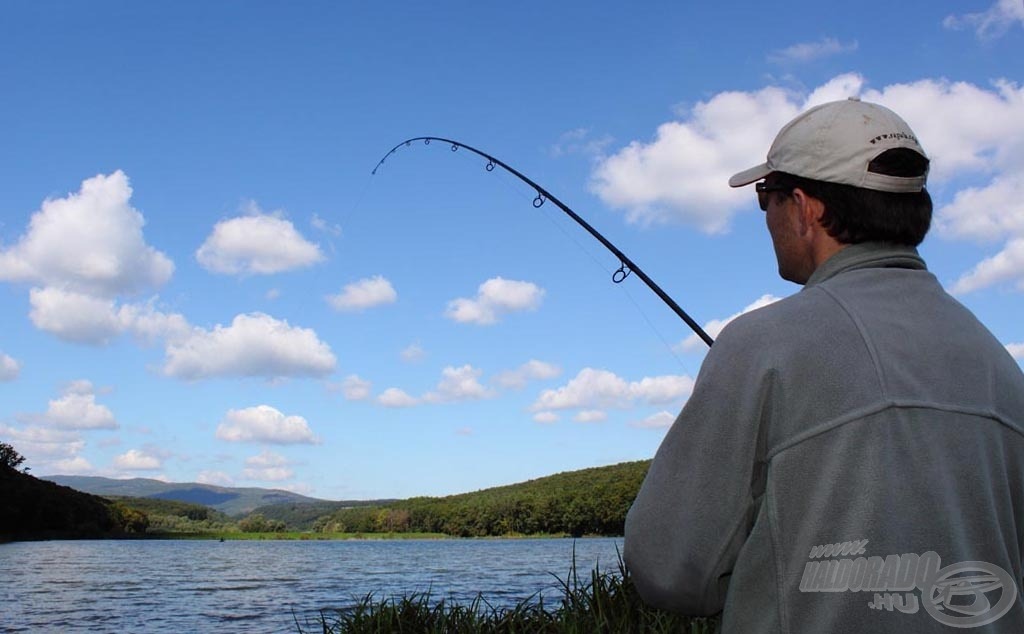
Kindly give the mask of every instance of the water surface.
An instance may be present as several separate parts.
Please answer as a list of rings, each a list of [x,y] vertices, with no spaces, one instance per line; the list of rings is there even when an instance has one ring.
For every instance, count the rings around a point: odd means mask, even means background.
[[[575,554],[579,573],[587,579],[595,564],[608,571],[616,570],[621,539],[583,539],[292,541],[61,541],[0,544],[0,630],[12,632],[297,632],[296,619],[310,632],[320,610],[347,606],[370,592],[379,598],[429,591],[433,597],[468,603],[479,593],[494,606],[509,606],[540,592],[546,600],[560,598],[559,579],[565,580]]]

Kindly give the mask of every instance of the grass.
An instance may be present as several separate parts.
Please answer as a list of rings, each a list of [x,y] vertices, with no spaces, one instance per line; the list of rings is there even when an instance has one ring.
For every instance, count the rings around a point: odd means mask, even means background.
[[[320,612],[319,620],[307,624],[323,634],[379,634],[395,632],[451,634],[489,633],[500,634],[530,633],[549,634],[592,634],[630,632],[710,634],[717,629],[718,619],[686,617],[649,607],[641,600],[620,557],[617,573],[608,573],[595,568],[587,580],[576,573],[575,559],[566,579],[559,579],[562,595],[554,604],[545,604],[542,596],[535,595],[510,608],[492,607],[480,594],[468,605],[432,598],[429,592],[398,598],[375,599],[372,595],[366,595],[347,608]],[[296,625],[300,633],[306,632],[296,618]]]

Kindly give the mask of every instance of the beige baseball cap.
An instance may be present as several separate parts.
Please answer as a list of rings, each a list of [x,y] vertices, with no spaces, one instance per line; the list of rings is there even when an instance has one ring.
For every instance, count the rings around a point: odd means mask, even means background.
[[[869,163],[884,151],[895,148],[906,148],[927,156],[907,123],[894,112],[882,106],[852,98],[826,103],[807,110],[785,125],[777,135],[769,150],[766,162],[736,174],[729,179],[730,187],[741,187],[760,180],[776,170],[813,180],[851,185],[862,188],[895,193],[920,192],[925,186],[928,173],[913,177],[892,176],[869,171]]]

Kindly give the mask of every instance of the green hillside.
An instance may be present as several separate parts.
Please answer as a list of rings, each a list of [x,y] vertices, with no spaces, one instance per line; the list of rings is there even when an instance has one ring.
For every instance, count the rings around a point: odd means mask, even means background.
[[[562,473],[521,483],[452,496],[414,498],[383,504],[344,509],[319,518],[314,524],[315,530],[327,532],[412,532],[441,533],[462,536],[482,536],[520,534],[622,535],[625,516],[637,493],[651,461],[638,461]]]

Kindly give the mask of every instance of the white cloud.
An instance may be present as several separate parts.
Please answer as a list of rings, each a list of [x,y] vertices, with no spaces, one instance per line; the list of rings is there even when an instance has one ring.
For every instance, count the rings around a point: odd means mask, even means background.
[[[196,258],[203,267],[213,272],[227,274],[272,274],[313,265],[325,259],[318,246],[306,240],[295,228],[293,224],[278,213],[266,214],[254,203],[250,203],[247,215],[218,222],[204,242],[196,252]]]
[[[703,328],[708,335],[716,339],[724,327],[739,316],[754,310],[771,304],[782,299],[770,294],[765,294],[738,312],[724,318],[712,320],[704,324]],[[694,332],[674,348],[679,351],[689,351],[706,350],[706,343]]]
[[[167,375],[185,379],[198,379],[216,376],[259,376],[272,378],[290,376],[322,376],[334,371],[336,360],[328,345],[320,340],[313,330],[289,325],[287,321],[278,320],[261,312],[236,316],[229,327],[218,325],[211,331],[196,329],[187,337],[169,343],[166,349],[166,360],[164,371]]]
[[[450,301],[445,314],[452,320],[462,323],[473,323],[481,325],[495,324],[501,316],[509,313],[537,309],[540,305],[545,291],[533,283],[524,281],[507,280],[496,276],[479,285],[477,295],[475,299],[461,298]]]
[[[1019,237],[1008,242],[1003,250],[979,263],[970,271],[962,275],[953,285],[951,291],[956,294],[966,293],[1007,280],[1016,280],[1016,285],[1020,290],[1024,290],[1024,237]]]
[[[160,469],[162,465],[159,458],[143,451],[136,449],[132,449],[114,458],[114,465],[118,468],[126,470],[155,470]]]
[[[854,96],[890,107],[909,121],[932,160],[931,188],[934,192],[951,183],[964,188],[951,194],[953,202],[935,211],[935,230],[946,237],[1011,241],[1024,235],[1024,88],[1008,80],[994,80],[989,87],[938,79],[892,84],[877,89],[869,88],[863,75],[851,73],[837,76],[805,94],[770,86],[754,92],[722,92],[682,113],[680,120],[663,123],[650,142],[635,141],[595,165],[590,187],[608,205],[625,211],[627,220],[646,224],[677,222],[691,224],[709,233],[726,231],[734,214],[754,207],[754,198],[749,188],[731,189],[726,184],[729,175],[763,161],[771,142],[782,125],[805,109],[824,102]],[[972,278],[976,288],[991,283],[985,277]],[[1012,278],[1024,281],[1024,272]]]
[[[50,474],[57,475],[88,475],[94,473],[95,469],[88,460],[81,456],[74,456],[74,457],[58,460],[48,465]]]
[[[342,231],[340,224],[331,224],[314,212],[310,223],[316,230],[327,233],[336,237],[341,235]]]
[[[13,247],[0,251],[0,280],[30,282],[103,297],[134,293],[163,285],[172,275],[174,266],[170,259],[145,243],[142,231],[144,217],[129,204],[132,192],[126,175],[119,170],[107,176],[101,175],[83,181],[79,192],[63,198],[45,200],[38,211],[33,214],[26,232]]]
[[[707,233],[723,232],[736,211],[752,205],[752,194],[730,189],[726,184],[729,176],[763,160],[772,139],[782,125],[797,114],[803,104],[793,101],[789,93],[780,88],[770,87],[754,93],[724,92],[690,109],[688,120],[667,122],[658,127],[654,139],[649,142],[634,141],[614,154],[598,162],[592,174],[590,188],[603,202],[616,209],[625,210],[628,222],[655,224],[678,222],[695,225]]]
[[[91,429],[117,429],[119,426],[111,410],[105,406],[95,402],[95,395],[91,384],[87,381],[76,381],[69,385],[60,398],[49,401],[47,411],[41,416],[41,422],[51,426],[66,429],[86,430]]]
[[[560,419],[559,415],[550,411],[541,411],[533,414],[533,420],[538,423],[545,424],[552,424],[556,422]]]
[[[954,15],[947,16],[943,22],[945,28],[958,29],[974,29],[978,37],[982,39],[992,39],[1000,37],[1010,30],[1014,25],[1024,25],[1024,4],[1019,0],[997,0],[990,8],[983,12],[973,13],[958,16]]]
[[[545,362],[531,359],[516,369],[500,373],[494,378],[494,382],[501,387],[517,389],[523,388],[530,380],[546,380],[555,378],[561,375],[561,367]]]
[[[695,382],[690,376],[674,375],[654,377],[646,377],[637,382],[631,383],[629,387],[632,399],[641,401],[648,404],[657,405],[669,403],[677,401],[691,393]]]
[[[328,303],[336,310],[344,312],[360,311],[372,307],[393,303],[397,301],[397,293],[389,281],[381,275],[370,278],[365,278],[345,286],[340,294],[327,296]]]
[[[245,479],[262,481],[277,482],[293,478],[294,472],[288,468],[289,462],[285,457],[265,449],[261,454],[247,458],[245,462],[246,466],[243,473]]]
[[[1017,174],[1004,174],[995,177],[988,185],[977,187],[968,187],[957,192],[952,201],[939,209],[936,218],[937,229],[946,236],[973,239],[979,241],[999,241],[1009,235],[1024,236],[1024,178]]]
[[[613,141],[612,137],[608,135],[603,135],[599,137],[593,137],[590,130],[586,128],[576,128],[562,134],[554,145],[550,149],[551,156],[556,157],[577,154],[592,157],[603,155],[604,151]]]
[[[584,410],[579,412],[574,416],[573,421],[584,423],[601,422],[607,420],[607,413],[602,410]]]
[[[845,44],[833,37],[827,37],[815,42],[799,43],[773,52],[768,56],[769,61],[776,63],[803,63],[839,54],[857,51],[858,43],[854,41]]]
[[[20,371],[20,365],[18,361],[3,352],[0,352],[0,381],[12,381],[18,378]]]
[[[412,363],[420,361],[425,358],[426,354],[425,350],[417,343],[413,343],[401,351],[400,354],[402,360],[408,363]]]
[[[543,391],[531,407],[532,411],[538,411],[577,408],[594,409],[613,407],[628,407],[637,401],[652,404],[660,404],[680,400],[689,395],[694,381],[688,376],[669,375],[658,377],[648,377],[635,382],[628,382],[609,371],[585,368],[563,387]]]
[[[641,420],[635,421],[628,424],[632,427],[646,429],[661,429],[670,427],[675,420],[676,416],[666,411],[661,411]]]
[[[411,407],[419,404],[419,400],[400,389],[392,387],[385,390],[377,396],[377,403],[385,407],[394,408],[402,408]]]
[[[1024,343],[1018,343],[1014,344],[1012,343],[1006,345],[1007,350],[1013,357],[1019,361],[1024,361]]]
[[[86,444],[79,432],[74,430],[58,429],[34,425],[20,429],[0,424],[0,435],[11,444],[34,465],[38,462],[51,464],[56,460],[73,458],[83,450]],[[39,470],[34,466],[34,470]]]
[[[184,317],[179,314],[164,313],[155,309],[154,302],[117,305],[115,300],[53,287],[30,289],[30,319],[37,328],[70,342],[103,345],[122,333],[131,333],[141,340],[150,341],[160,338],[176,339],[185,336],[191,329]]]
[[[355,401],[364,400],[369,398],[372,386],[371,382],[363,379],[356,375],[349,375],[344,380],[342,384],[342,392],[345,399]]]
[[[479,379],[483,371],[467,365],[457,368],[449,366],[442,370],[442,377],[435,390],[424,395],[423,400],[427,402],[448,402],[481,399],[494,396],[494,392],[480,384]]]
[[[288,416],[275,408],[267,405],[258,406],[238,410],[230,409],[216,431],[217,438],[232,442],[249,441],[279,444],[315,444],[319,441],[314,435],[303,417],[295,415]]]
[[[198,473],[196,477],[196,482],[209,485],[230,487],[235,485],[234,479],[227,473],[219,471],[204,470]]]

